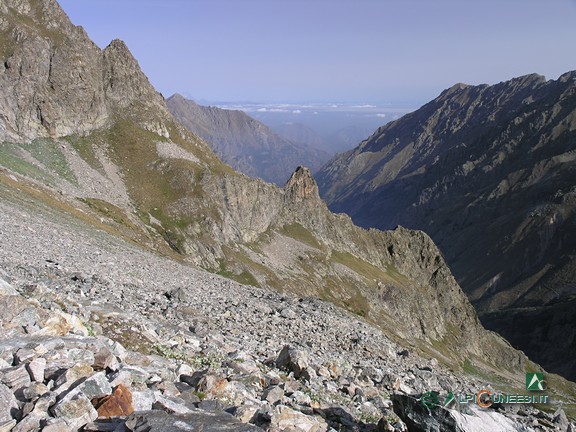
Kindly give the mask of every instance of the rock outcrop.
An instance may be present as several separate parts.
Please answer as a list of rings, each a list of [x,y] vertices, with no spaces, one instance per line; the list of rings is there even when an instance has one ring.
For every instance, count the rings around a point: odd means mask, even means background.
[[[548,367],[571,378],[575,378],[574,325],[572,310],[576,293],[575,227],[576,205],[573,180],[576,173],[576,72],[568,72],[555,81],[547,81],[540,75],[530,75],[492,86],[455,85],[417,111],[383,127],[353,150],[332,160],[319,175],[320,191],[332,210],[346,212],[361,226],[387,229],[400,225],[426,231],[438,245],[459,282],[478,310],[484,323],[507,337],[511,342]]]
[[[0,141],[30,141],[37,138],[49,137],[53,138],[75,134],[82,135],[111,124],[113,115],[121,109],[125,109],[145,124],[147,110],[154,110],[154,116],[169,117],[161,95],[154,90],[123,42],[115,40],[103,51],[91,41],[83,29],[72,25],[56,1],[28,1],[6,0],[1,7],[2,21],[0,27],[2,41],[0,75]]]

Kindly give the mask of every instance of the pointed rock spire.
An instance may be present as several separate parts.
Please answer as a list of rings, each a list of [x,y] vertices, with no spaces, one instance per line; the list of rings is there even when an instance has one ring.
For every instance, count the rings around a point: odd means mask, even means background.
[[[284,187],[285,195],[288,200],[295,202],[299,202],[312,199],[319,200],[318,186],[309,169],[305,167],[299,166],[291,176]]]

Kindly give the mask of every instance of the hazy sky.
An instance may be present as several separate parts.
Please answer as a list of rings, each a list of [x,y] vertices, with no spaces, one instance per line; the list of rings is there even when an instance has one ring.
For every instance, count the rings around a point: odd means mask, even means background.
[[[576,0],[222,0],[59,0],[75,24],[83,26],[99,46],[104,47],[115,37],[125,41],[154,85],[167,97],[176,91],[195,98],[215,101],[343,101],[424,103],[458,81],[473,84],[500,82],[517,76],[535,72],[555,80],[563,72],[576,69]]]

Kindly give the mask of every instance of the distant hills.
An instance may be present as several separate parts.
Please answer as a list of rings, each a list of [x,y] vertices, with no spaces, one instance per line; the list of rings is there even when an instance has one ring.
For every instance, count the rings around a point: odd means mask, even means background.
[[[305,144],[313,147],[314,148],[321,149],[332,156],[335,152],[331,149],[329,144],[326,139],[309,126],[303,123],[293,122],[284,123],[271,127],[275,132],[281,136],[291,141]]]
[[[372,133],[373,129],[362,125],[350,125],[340,128],[326,136],[319,134],[311,127],[303,123],[291,122],[272,126],[272,129],[281,136],[295,142],[305,144],[315,148],[323,150],[332,156],[336,153],[345,152],[355,147],[359,141]]]
[[[185,98],[178,93],[166,100],[167,107],[174,116],[178,120],[190,131],[204,139],[221,159],[235,169],[251,177],[258,177],[281,186],[285,184],[292,172],[299,166],[308,166],[313,172],[321,167],[330,157],[329,153],[314,146],[301,144],[297,141],[292,141],[280,136],[265,125],[252,118],[241,110],[228,110],[215,107],[198,105],[193,101]]]
[[[356,148],[331,160],[318,174],[320,191],[332,211],[348,213],[360,226],[387,229],[400,225],[426,231],[439,246],[457,279],[476,307],[484,324],[506,336],[511,342],[548,368],[576,379],[576,151],[576,72],[568,72],[555,81],[547,81],[540,75],[529,75],[491,86],[455,85],[418,110],[382,127]]]

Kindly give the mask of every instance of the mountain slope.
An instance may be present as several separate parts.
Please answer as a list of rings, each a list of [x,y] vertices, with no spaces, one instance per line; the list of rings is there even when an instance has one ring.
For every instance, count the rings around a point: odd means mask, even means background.
[[[440,367],[476,374],[500,387],[523,388],[526,369],[540,369],[498,336],[484,329],[432,240],[423,232],[400,229],[388,232],[357,228],[347,216],[331,214],[319,197],[317,187],[307,168],[297,168],[283,189],[239,174],[219,160],[203,140],[186,130],[169,113],[160,95],[154,90],[123,43],[116,41],[102,51],[90,43],[83,32],[71,25],[56,3],[49,0],[9,0],[3,4],[2,19],[11,45],[3,48],[3,63],[11,66],[2,70],[2,95],[23,93],[32,95],[0,117],[0,154],[2,193],[24,202],[39,203],[144,248],[188,265],[199,266],[243,283],[303,297],[319,297],[351,311],[414,353],[439,359]],[[24,51],[37,46],[45,47],[46,56],[38,56],[33,68],[25,68]],[[71,105],[62,89],[86,86],[85,96]],[[85,66],[87,71],[52,76],[51,70],[73,70]],[[51,103],[36,109],[43,91],[49,93]],[[571,401],[572,386],[567,383],[563,397]],[[65,44],[71,55],[56,55]],[[102,113],[94,123],[92,109]]]
[[[184,98],[178,93],[166,100],[167,107],[177,120],[181,122],[186,128],[206,141],[220,158],[237,170],[251,177],[258,177],[278,185],[283,185],[297,166],[304,165],[308,166],[314,171],[320,168],[329,158],[328,154],[316,148],[295,143],[279,136],[266,126],[252,118],[242,111],[221,109],[216,107],[204,107]]]
[[[475,305],[486,325],[504,334],[509,340],[552,369],[575,379],[576,369],[574,343],[576,324],[572,313],[576,292],[576,194],[574,186],[576,175],[576,72],[569,72],[553,82],[536,75],[530,75],[492,86],[455,85],[419,110],[383,127],[353,150],[332,160],[319,173],[320,188],[331,209],[349,213],[358,225],[385,229],[400,225],[426,231],[440,247],[457,279]]]

